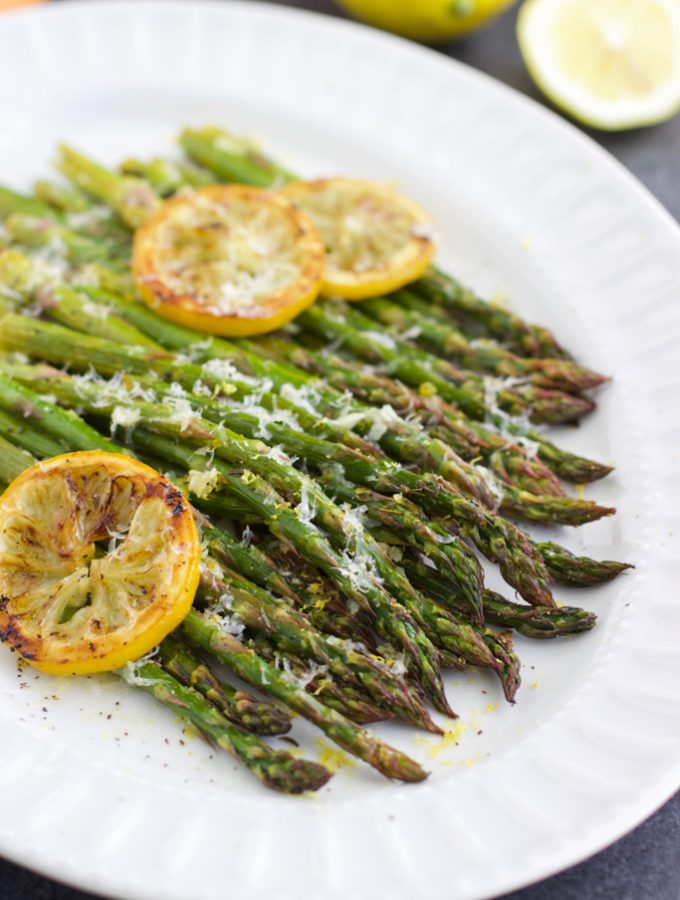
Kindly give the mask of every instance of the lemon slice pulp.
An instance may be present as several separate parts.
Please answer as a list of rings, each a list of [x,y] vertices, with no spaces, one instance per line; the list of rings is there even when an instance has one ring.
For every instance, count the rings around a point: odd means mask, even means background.
[[[670,117],[680,109],[680,3],[676,0],[526,0],[520,11],[517,28],[522,55],[535,82],[550,99],[578,120],[600,129],[617,130],[655,123]]]
[[[358,300],[395,290],[421,276],[431,261],[435,248],[430,217],[420,206],[402,195],[391,186],[349,177],[337,177],[290,184],[282,192],[311,219],[323,239],[326,252],[326,264],[321,292],[326,296],[337,296],[352,300]]]

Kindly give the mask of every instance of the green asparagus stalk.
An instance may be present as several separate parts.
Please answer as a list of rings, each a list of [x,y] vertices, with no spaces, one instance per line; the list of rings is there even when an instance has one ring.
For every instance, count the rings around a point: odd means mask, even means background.
[[[331,680],[322,670],[317,673],[312,672],[304,665],[303,661],[288,652],[283,652],[264,637],[260,635],[254,637],[248,636],[246,643],[261,657],[277,667],[281,668],[303,683],[306,691],[320,700],[326,706],[340,713],[355,724],[364,725],[396,718],[389,710],[374,704],[368,696],[353,686]]]
[[[434,644],[461,657],[470,664],[492,668],[505,674],[507,670],[499,666],[498,660],[489,649],[484,635],[480,635],[471,627],[459,622],[441,610],[424,595],[420,595],[417,599],[413,599],[407,607],[415,619],[430,637]],[[295,631],[297,636],[304,631],[303,624],[298,624]],[[323,661],[323,656],[317,652],[313,657],[318,661]],[[334,671],[339,677],[347,679],[346,674],[341,671]],[[370,689],[370,685],[362,684],[374,697],[374,692]],[[308,656],[308,651],[291,648]],[[508,689],[514,694],[512,686],[514,682],[510,681]],[[276,641],[280,645],[286,646],[282,641]],[[506,653],[502,661],[506,663]],[[385,673],[381,682],[385,683]],[[494,643],[493,648],[498,649]]]
[[[346,303],[336,301],[315,305],[301,314],[297,321],[299,325],[332,342],[343,341],[343,348],[366,362],[388,367],[391,373],[412,387],[432,386],[443,399],[457,405],[470,418],[483,420],[487,417],[496,418],[493,407],[497,404],[500,409],[514,416],[528,414],[533,422],[555,424],[576,421],[595,407],[592,401],[563,392],[547,390],[529,385],[522,387],[508,387],[501,382],[497,390],[491,385],[494,395],[490,400],[485,397],[485,383],[478,375],[457,369],[445,361],[376,330],[374,322]]]
[[[506,629],[511,628],[526,637],[540,639],[549,639],[583,632],[592,629],[598,620],[595,614],[579,608],[564,606],[549,608],[534,607],[510,601],[493,591],[485,590],[483,596],[485,616],[488,623]],[[461,612],[467,614],[465,608],[435,571],[421,561],[407,557],[402,564],[410,578],[420,585],[422,589],[446,607],[457,609]]]
[[[459,410],[428,390],[415,391],[386,376],[354,366],[334,353],[313,351],[290,342],[278,343],[269,336],[250,344],[253,350],[260,350],[279,359],[282,354],[304,370],[321,375],[339,390],[350,392],[359,399],[375,405],[390,405],[403,416],[416,416],[430,434],[453,448],[466,461],[482,459],[503,480],[530,493],[560,496],[563,492],[551,469],[566,480],[581,483],[594,481],[610,473],[613,468],[584,458],[553,446],[541,433],[518,426],[511,420],[504,419],[501,424],[507,429],[513,430],[520,441],[527,437],[536,447],[538,458],[529,457],[523,449],[505,434],[491,430],[492,426],[469,419]]]
[[[514,517],[545,523],[579,525],[614,513],[615,509],[600,506],[589,501],[551,495],[539,496],[514,486],[496,482],[494,476],[467,463],[455,454],[444,444],[436,440],[426,439],[419,433],[414,434],[413,427],[406,422],[400,427],[388,421],[389,426],[380,441],[382,447],[411,465],[440,473],[464,493],[478,500],[493,511],[499,505],[502,512]],[[285,354],[286,342],[270,338],[263,344],[279,358]],[[292,353],[294,360],[310,359],[310,354],[302,348],[295,348]],[[410,480],[413,492],[416,481],[411,473],[399,486],[408,493],[409,488],[406,482]],[[386,487],[377,483],[375,469],[372,478],[379,490]],[[334,367],[327,361],[324,368],[328,374]],[[366,377],[357,372],[354,377]]]
[[[112,310],[103,305],[89,300],[79,292],[67,286],[45,286],[37,292],[36,302],[43,315],[54,321],[73,329],[95,336],[125,344],[133,344],[162,352],[163,348],[153,340],[130,324],[123,318],[115,315]]]
[[[268,187],[277,182],[296,181],[296,177],[263,155],[251,141],[234,137],[221,129],[208,127],[200,130],[186,129],[181,134],[180,143],[187,156],[198,165],[208,169],[225,181],[235,181],[262,187]]]
[[[1,408],[2,400],[0,396],[0,431],[12,444],[42,458],[58,455],[67,451],[70,447],[33,427],[31,418],[24,415],[20,406],[17,410],[18,415],[14,415]],[[3,391],[0,385],[0,395]]]
[[[600,386],[607,378],[570,360],[521,357],[503,349],[493,342],[486,340],[471,341],[451,322],[448,326],[430,316],[431,303],[405,289],[390,297],[377,297],[364,301],[360,306],[361,311],[390,329],[391,334],[408,338],[424,349],[432,351],[470,370],[486,372],[499,377],[524,378],[539,386],[577,392]]]
[[[449,501],[445,508],[437,511],[459,518],[464,514],[464,528],[482,551],[500,563],[504,576],[529,598],[533,595],[536,605],[550,605],[550,597],[544,593],[541,597],[541,585],[548,583],[538,567],[538,580],[530,575],[531,567],[527,568],[527,561],[517,567],[523,553],[528,549],[528,556],[535,561],[538,554],[519,531],[498,517],[485,513],[463,498],[455,497],[455,506],[451,506],[452,498],[451,491],[442,490],[439,496],[439,503]],[[24,339],[38,333],[47,339],[42,342],[38,355],[48,356],[61,352],[58,339],[63,331],[53,326],[45,331],[45,324],[26,320],[19,317],[5,316],[2,340],[7,341],[11,339],[17,326]],[[39,378],[33,383],[45,390],[54,390],[61,393],[63,398],[68,400],[68,379],[62,372],[58,380],[41,383]],[[99,354],[112,371],[116,371],[126,362],[120,353],[131,349],[113,345],[115,352],[111,360],[107,344],[107,354]],[[60,360],[77,362],[78,353],[83,350],[84,345],[96,339],[82,337]],[[83,400],[83,392],[92,391],[92,385],[79,384],[77,395],[70,394],[70,402],[77,406]],[[193,439],[209,440],[211,426],[205,423],[194,430]],[[162,419],[159,410],[146,411],[153,418],[158,411],[158,424],[164,422],[166,426],[179,426],[180,422],[170,423],[164,411]],[[267,455],[269,450],[250,448],[250,459],[261,454]],[[271,460],[265,464],[268,470],[277,469],[278,463]],[[93,409],[95,413],[101,408],[101,397],[96,402],[93,397]],[[26,346],[22,340],[12,345],[12,349],[22,349]],[[150,363],[157,367],[161,362],[156,353]],[[198,377],[201,371],[199,367],[194,367],[191,377]],[[86,351],[82,358],[84,363],[92,357]],[[118,402],[111,401],[109,407],[109,413]],[[238,444],[232,435],[229,439],[234,447]],[[148,358],[149,354],[141,352],[139,358]],[[8,371],[6,362],[1,368]],[[496,539],[504,535],[502,542]],[[300,478],[296,471],[294,478]],[[100,348],[101,342],[94,345]]]
[[[16,214],[39,217],[40,218],[56,218],[58,214],[47,204],[38,199],[22,195],[4,186],[0,186],[0,221],[4,221],[8,216]]]
[[[536,545],[543,558],[553,580],[558,583],[574,587],[583,587],[603,583],[611,580],[624,571],[635,567],[630,564],[606,560],[600,561],[573,554],[559,545],[549,542],[541,542]]]
[[[283,340],[267,336],[258,340],[254,348],[277,360],[287,359],[307,372],[322,377],[340,391],[349,392],[358,400],[374,406],[390,406],[404,419],[415,417],[426,432],[467,462],[483,461],[497,477],[510,484],[535,495],[563,496],[564,492],[558,480],[546,466],[538,460],[529,458],[520,446],[512,443],[505,437],[465,418],[459,410],[435,396],[422,394],[383,374],[362,367],[358,368],[335,353],[311,349],[289,339]],[[441,474],[458,484],[455,474],[438,468]],[[437,453],[431,453],[427,465],[436,466]],[[386,445],[383,437],[381,445]]]
[[[428,730],[438,731],[417,697],[411,694],[403,680],[397,678],[381,660],[368,654],[354,642],[326,636],[315,630],[305,615],[230,570],[224,568],[218,573],[212,571],[204,573],[201,594],[203,603],[220,606],[226,603],[230,614],[252,632],[263,635],[274,643],[279,650],[316,663],[326,667],[333,676],[362,690],[379,705]]]
[[[192,609],[182,624],[181,631],[190,643],[216,657],[219,661],[228,666],[243,680],[275,697],[319,727],[329,738],[349,752],[367,762],[387,777],[413,782],[422,780],[427,776],[419,765],[404,754],[375,739],[363,729],[336,712],[326,707],[302,688],[252,651],[248,651],[231,635],[223,631],[205,616]]]
[[[157,194],[163,197],[168,197],[182,189],[188,188],[198,188],[215,183],[215,178],[205,170],[180,162],[156,157],[147,162],[134,158],[127,159],[120,166],[122,174],[143,179],[149,183]]]
[[[169,673],[153,662],[139,661],[118,672],[122,678],[130,684],[145,691],[167,706],[178,716],[194,726],[213,743],[244,763],[262,783],[268,787],[291,794],[297,794],[320,789],[332,775],[321,765],[294,757],[286,751],[272,749],[258,736],[243,732],[232,724],[195,689],[183,685]]]
[[[71,380],[64,376],[51,382],[51,388],[65,402],[78,406],[88,403],[91,414],[112,413],[117,406],[132,406],[153,429],[174,433],[181,432],[188,439],[212,442],[219,456],[232,464],[248,466],[270,480],[280,491],[289,492],[293,487],[299,502],[305,489],[325,527],[346,543],[344,515],[311,480],[286,463],[272,458],[268,446],[239,436],[228,430],[196,416],[191,429],[161,406],[141,399],[133,402],[126,396],[103,398],[101,389],[85,382],[79,384],[75,393]],[[422,478],[418,481],[419,503],[434,513],[452,517],[487,557],[498,563],[505,578],[527,599],[537,605],[553,605],[542,560],[525,535],[516,527],[465,498],[433,476],[427,482]],[[3,320],[2,342],[14,349],[28,349],[30,335],[50,336],[50,341],[42,341],[40,355],[53,360],[59,356],[73,342],[66,330],[8,315]],[[400,601],[411,600],[407,583],[370,543],[364,550],[379,564],[380,574]],[[78,363],[77,354],[88,348],[105,348],[107,355],[118,353],[113,370],[118,370],[124,363],[125,351],[131,349],[83,336],[67,355],[73,365]],[[357,461],[344,471],[355,479],[363,472],[371,483],[371,464]],[[134,364],[151,355],[143,351],[131,357]],[[21,331],[26,341],[11,343]],[[154,357],[150,362],[156,369],[161,361]],[[423,493],[427,483],[431,493]],[[94,365],[98,369],[101,353]],[[403,469],[403,478],[410,474]]]
[[[234,539],[226,530],[218,528],[211,524],[202,523],[202,539],[212,553],[230,568],[240,573],[259,586],[287,600],[296,606],[301,604],[300,598],[289,582],[270,561],[265,553],[247,541]],[[240,514],[230,516],[240,521]]]
[[[71,185],[52,181],[48,179],[41,179],[34,184],[34,194],[36,199],[51,208],[54,214],[73,213],[80,214],[91,208],[91,201],[83,192]]]
[[[413,622],[407,612],[395,603],[387,592],[369,577],[361,590],[355,583],[348,566],[352,564],[351,558],[345,562],[342,556],[328,546],[318,530],[291,512],[286,518],[289,530],[304,547],[313,547],[341,588],[363,605],[368,604],[377,617],[382,629],[391,634],[410,656],[423,678],[424,686],[439,709],[447,714],[452,714],[445,697],[438,670],[436,650],[424,633]],[[49,434],[60,437],[68,433],[72,445],[80,449],[98,448],[120,453],[119,447],[103,438],[72,412],[63,410],[2,375],[0,379],[0,405],[16,406],[17,399],[39,411],[41,425]],[[262,463],[259,467],[264,473],[280,471],[284,484],[287,476],[310,493],[310,502],[316,503],[325,513],[326,524],[334,525],[340,539],[346,546],[346,536],[343,530],[344,514],[328,500],[316,485],[294,469],[269,459],[267,446],[249,442],[235,435],[231,438],[225,430],[221,436],[227,441],[219,449],[238,465]],[[259,493],[266,502],[267,516],[274,521],[283,518],[278,510],[280,500],[266,482],[258,481]],[[404,591],[411,593],[408,581],[386,566],[384,571]],[[380,558],[380,552],[371,545],[368,537],[362,538],[359,550],[365,550],[375,560]],[[100,401],[91,392],[90,411],[95,414],[104,412]],[[82,383],[75,404],[86,405],[87,384]],[[156,411],[171,428],[171,433],[178,432],[162,407]],[[246,487],[239,478],[231,478],[232,488],[236,485],[242,493]],[[204,438],[211,436],[199,424],[193,433]],[[251,487],[248,496],[257,496],[258,491]],[[109,406],[110,413],[116,407]]]
[[[28,468],[36,462],[35,457],[27,451],[23,450],[14,443],[2,436],[6,434],[0,416],[0,483],[6,485],[10,483],[23,471]]]
[[[561,359],[570,359],[569,355],[558,343],[548,330],[537,326],[527,325],[519,316],[480,298],[453,278],[435,267],[428,275],[413,285],[413,290],[434,304],[439,304],[467,323],[472,322],[479,327],[482,333],[508,344],[513,351],[525,356]]]
[[[104,263],[113,270],[123,272],[128,268],[128,255],[127,248],[118,246],[115,242],[100,235],[96,237],[83,234],[54,219],[46,217],[40,218],[23,214],[14,214],[7,217],[4,222],[4,227],[14,240],[30,248],[44,248],[52,252],[57,261],[67,261],[73,266],[82,266],[95,262]]]
[[[498,674],[502,684],[505,697],[509,703],[514,703],[517,691],[521,684],[521,663],[512,646],[512,634],[508,632],[499,633],[487,628],[485,628],[483,635],[488,647],[493,654],[499,665]]]
[[[611,470],[607,467],[602,467],[597,465],[590,467],[586,467],[586,471],[581,471],[579,467],[570,466],[567,459],[567,465],[562,465],[561,474],[566,478],[570,478],[574,480],[592,480],[602,475]],[[544,448],[540,448],[550,452],[545,453],[545,459],[552,461],[554,465],[559,465],[561,461],[559,458],[560,454],[556,448],[552,448],[549,444]]]
[[[55,404],[0,373],[0,408],[10,413],[39,421],[41,429],[54,439],[64,443],[68,449],[98,449],[110,452],[122,452],[120,447],[102,436],[85,422],[73,411],[62,409]],[[20,443],[18,434],[16,442]]]
[[[376,633],[373,629],[370,617],[345,597],[325,575],[313,566],[292,546],[277,539],[269,534],[258,531],[257,538],[271,566],[286,580],[302,609],[320,631],[343,638],[358,640],[374,652],[378,652]],[[392,660],[398,657],[398,652],[381,641],[381,654]]]
[[[159,649],[159,659],[163,666],[170,674],[184,685],[192,687],[209,700],[232,723],[247,731],[262,735],[278,735],[287,733],[291,726],[291,720],[284,708],[275,703],[256,700],[251,694],[217,678],[208,665],[201,660],[185,643],[170,635],[161,642]]]
[[[98,198],[112,207],[129,227],[134,228],[143,223],[159,206],[160,202],[158,197],[145,180],[131,176],[120,176],[109,171],[72,148],[65,145],[59,145],[57,161],[57,168],[80,189]]]

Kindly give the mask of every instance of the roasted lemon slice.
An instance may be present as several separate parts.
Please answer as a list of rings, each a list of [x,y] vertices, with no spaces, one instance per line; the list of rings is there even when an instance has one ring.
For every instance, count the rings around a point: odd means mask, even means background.
[[[83,451],[59,456],[33,465],[14,480],[0,499],[0,638],[38,669],[55,674],[79,674],[113,670],[147,653],[185,617],[191,605],[199,579],[200,544],[193,515],[182,494],[153,469],[126,456],[98,451]]]
[[[431,233],[431,220],[425,210],[390,186],[352,178],[338,177],[290,184],[281,191],[312,220],[324,242],[326,251],[326,263],[322,293],[327,296],[340,296],[350,300],[358,300],[395,290],[421,276],[431,261],[435,248]]]
[[[214,185],[180,195],[168,201],[135,232],[132,265],[135,280],[142,298],[163,316],[173,321],[208,333],[232,336],[248,336],[272,331],[284,325],[313,303],[320,290],[324,267],[323,243],[311,222],[282,196],[264,190],[238,185]]]

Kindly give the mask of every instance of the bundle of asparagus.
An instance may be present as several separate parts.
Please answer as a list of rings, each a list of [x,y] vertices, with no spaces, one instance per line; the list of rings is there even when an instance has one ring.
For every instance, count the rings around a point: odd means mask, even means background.
[[[31,198],[0,187],[3,247],[0,254],[0,482],[7,483],[34,461],[72,450],[96,449],[132,454],[164,471],[192,499],[203,534],[204,556],[195,608],[154,657],[128,666],[122,676],[170,706],[213,742],[239,757],[266,785],[290,792],[318,789],[331,775],[322,767],[271,749],[262,739],[290,728],[289,709],[307,717],[337,743],[387,776],[411,782],[426,776],[418,764],[369,735],[363,724],[395,717],[437,733],[424,701],[454,717],[444,692],[441,668],[485,667],[497,673],[508,701],[514,701],[521,676],[509,632],[537,639],[584,632],[596,623],[593,613],[555,604],[552,584],[585,585],[607,582],[629,566],[575,556],[554,542],[535,541],[511,520],[580,526],[615,510],[567,495],[561,480],[586,483],[606,476],[611,467],[575,455],[551,443],[536,425],[577,421],[595,407],[583,393],[606,379],[575,362],[548,332],[482,300],[438,269],[395,293],[349,305],[341,300],[315,304],[280,333],[257,339],[224,340],[170,322],[136,299],[129,275],[131,233],[166,197],[214,182],[232,181],[265,187],[295,180],[289,172],[246,143],[213,128],[181,134],[188,162],[128,160],[118,174],[63,146],[57,164],[71,184],[40,181]],[[526,602],[511,601],[485,587],[484,572],[472,548],[499,566],[504,579]],[[264,701],[223,681],[216,662],[273,699]]]

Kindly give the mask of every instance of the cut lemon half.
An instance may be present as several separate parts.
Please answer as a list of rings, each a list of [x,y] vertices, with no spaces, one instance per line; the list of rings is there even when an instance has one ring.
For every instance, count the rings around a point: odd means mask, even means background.
[[[311,222],[282,196],[265,190],[237,185],[213,185],[179,195],[168,201],[134,233],[132,268],[138,290],[143,299],[161,315],[173,321],[207,333],[231,336],[246,336],[264,333],[280,328],[313,303],[320,290],[324,266],[323,243]]]
[[[671,117],[680,109],[680,2],[676,0],[526,0],[520,11],[517,26],[518,39],[525,62],[536,84],[552,101],[581,122],[603,130],[620,130],[659,122]]]
[[[85,451],[59,456],[31,466],[10,484],[0,499],[0,638],[35,667],[52,674],[82,674],[113,670],[147,653],[181,622],[191,606],[198,582],[201,549],[194,517],[183,495],[155,470],[126,456],[98,451]]]
[[[338,177],[293,183],[281,191],[309,217],[322,237],[326,252],[326,264],[322,292],[326,296],[339,296],[349,300],[358,300],[395,290],[420,277],[428,267],[435,251],[430,215],[417,204],[400,194],[394,187],[354,178]]]

